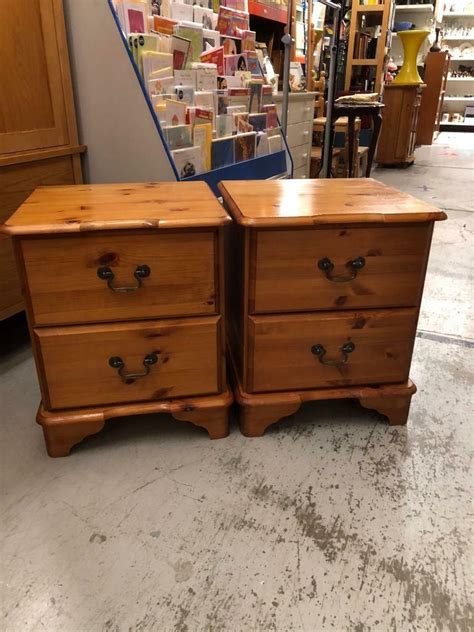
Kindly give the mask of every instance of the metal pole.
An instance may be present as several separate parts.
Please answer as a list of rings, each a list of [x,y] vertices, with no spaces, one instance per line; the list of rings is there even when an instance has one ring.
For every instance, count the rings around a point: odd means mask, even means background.
[[[283,79],[282,111],[282,122],[281,120],[282,133],[286,140],[287,132],[287,120],[288,110],[289,88],[289,79],[290,61],[292,40],[291,33],[292,11],[292,0],[289,0],[288,2],[286,31],[281,40],[284,46],[284,56]]]

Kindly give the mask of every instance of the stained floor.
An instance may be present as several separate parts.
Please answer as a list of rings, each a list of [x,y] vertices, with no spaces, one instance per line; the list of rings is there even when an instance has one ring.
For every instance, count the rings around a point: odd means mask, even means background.
[[[3,352],[0,363],[2,503],[1,535],[2,581],[2,632],[130,632],[260,631],[461,632],[473,629],[472,592],[471,497],[473,325],[471,325],[474,144],[468,134],[443,134],[433,147],[418,149],[416,165],[407,170],[375,170],[374,176],[448,210],[449,220],[436,226],[411,374],[418,386],[407,427],[389,427],[382,417],[349,401],[308,403],[294,416],[269,429],[264,438],[248,439],[240,435],[235,424],[229,438],[211,443],[201,429],[160,416],[120,420],[76,447],[68,459],[51,459],[46,456],[39,427],[33,422],[39,397],[32,360],[21,317],[3,325]]]

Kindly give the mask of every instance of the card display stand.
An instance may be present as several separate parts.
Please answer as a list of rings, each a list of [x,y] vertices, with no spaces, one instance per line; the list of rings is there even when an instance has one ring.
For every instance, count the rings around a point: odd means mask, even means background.
[[[66,21],[71,52],[73,79],[77,98],[79,127],[82,141],[88,145],[88,153],[84,163],[85,178],[91,183],[116,182],[171,181],[180,179],[161,126],[132,56],[111,2],[107,0],[99,3],[93,0],[64,0]],[[199,174],[189,179],[206,181],[216,194],[218,181],[247,178],[260,179],[291,177],[293,169],[291,157],[283,139],[284,150],[216,170]]]

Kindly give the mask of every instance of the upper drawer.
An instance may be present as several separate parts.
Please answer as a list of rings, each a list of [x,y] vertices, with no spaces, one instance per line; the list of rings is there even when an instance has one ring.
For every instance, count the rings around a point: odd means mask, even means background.
[[[219,351],[220,329],[220,317],[201,318],[79,326],[40,328],[34,330],[44,371],[47,392],[42,394],[48,408],[71,408],[139,401],[152,401],[158,399],[217,393],[220,389],[221,360]]]
[[[312,134],[312,122],[299,122],[288,126],[287,131],[287,142],[289,147],[292,148],[297,147],[304,144],[307,148]]]
[[[31,296],[34,325],[95,322],[216,313],[215,252],[216,233],[210,231],[157,234],[122,233],[22,239],[21,243],[27,276],[28,289]],[[117,288],[130,288],[130,291],[117,291]]]
[[[283,312],[418,305],[420,299],[425,267],[431,236],[431,227],[427,225],[405,226],[377,227],[279,230],[261,230],[257,232],[255,254],[256,268],[250,279],[255,279],[250,298],[250,312]]]
[[[257,392],[332,387],[350,385],[394,383],[407,381],[416,327],[417,312],[415,308],[403,309],[369,310],[362,312],[353,312],[249,317],[250,350],[248,384],[248,392]]]
[[[288,111],[287,124],[290,125],[304,121],[308,121],[314,118],[314,99],[300,99],[300,100],[290,101]],[[281,121],[282,111],[282,104],[278,102],[277,107],[278,115]]]

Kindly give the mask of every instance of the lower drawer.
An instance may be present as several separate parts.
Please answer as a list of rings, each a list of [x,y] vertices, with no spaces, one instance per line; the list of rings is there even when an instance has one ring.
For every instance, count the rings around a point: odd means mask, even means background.
[[[408,377],[417,319],[417,309],[405,309],[369,310],[361,312],[329,313],[322,315],[309,314],[249,317],[249,355],[248,392],[261,392],[372,384],[404,382]]]
[[[301,167],[307,167],[308,163],[308,159],[310,150],[310,146],[307,142],[306,144],[291,148],[290,151],[293,162],[293,168],[297,169]]]
[[[293,179],[304,179],[308,178],[308,169],[307,165],[305,165],[298,168],[295,168],[293,172]]]
[[[306,122],[299,122],[292,125],[288,125],[287,132],[287,143],[290,149],[297,147],[303,144],[308,145],[311,137],[312,131],[312,121]]]
[[[143,321],[138,323],[130,323],[61,327],[36,329],[34,332],[38,346],[46,384],[42,397],[47,408],[57,409],[172,398],[185,396],[210,394],[220,392],[220,317],[210,317],[184,320]]]

